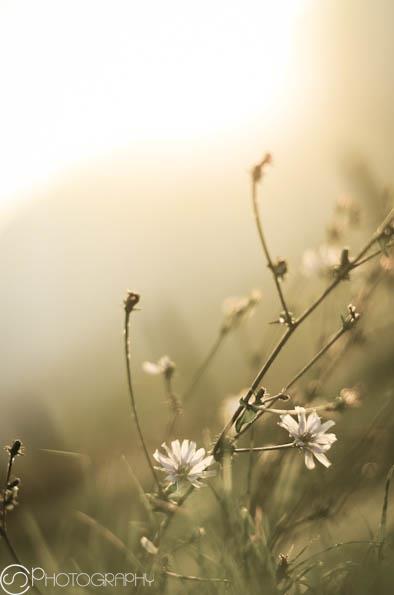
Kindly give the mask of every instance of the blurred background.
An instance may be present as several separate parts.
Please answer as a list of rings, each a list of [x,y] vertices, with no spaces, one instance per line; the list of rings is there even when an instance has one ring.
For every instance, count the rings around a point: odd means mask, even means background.
[[[0,101],[0,265],[2,285],[0,296],[0,386],[3,406],[0,427],[4,444],[19,436],[27,446],[27,454],[18,464],[24,479],[24,499],[19,518],[36,533],[47,528],[50,543],[65,508],[81,507],[85,465],[93,465],[110,493],[126,480],[114,468],[125,453],[142,482],[149,481],[129,412],[122,341],[123,299],[128,287],[141,293],[141,311],[133,317],[132,334],[133,365],[136,393],[150,448],[154,450],[168,411],[160,379],[143,375],[141,363],[168,354],[177,364],[175,389],[180,395],[217,337],[224,299],[259,289],[263,298],[255,315],[227,339],[205,374],[181,423],[184,434],[202,440],[204,427],[213,437],[223,423],[220,411],[223,400],[249,384],[258,361],[276,340],[282,329],[266,324],[278,316],[277,297],[261,254],[251,212],[249,170],[265,151],[273,153],[273,166],[265,176],[262,194],[263,221],[273,256],[285,256],[290,264],[286,285],[297,312],[322,288],[322,280],[305,278],[301,272],[304,251],[322,244],[337,199],[348,195],[360,205],[362,226],[344,240],[354,254],[382,217],[384,197],[393,182],[392,154],[394,79],[392,64],[394,4],[389,0],[312,1],[308,0],[191,2],[169,1],[56,2],[6,1],[0,3],[0,70],[3,90]],[[356,290],[344,283],[334,300],[288,348],[282,359],[267,378],[270,392],[281,387],[315,350],[322,338],[337,328],[339,316]],[[385,286],[371,315],[371,330],[382,329],[371,352],[390,369],[392,297]],[[334,380],[327,396],[334,397],[343,386],[366,380],[367,366],[361,357]],[[353,421],[355,436],[375,410],[376,404]],[[387,397],[388,381],[376,397]],[[77,453],[58,456],[49,449]]]

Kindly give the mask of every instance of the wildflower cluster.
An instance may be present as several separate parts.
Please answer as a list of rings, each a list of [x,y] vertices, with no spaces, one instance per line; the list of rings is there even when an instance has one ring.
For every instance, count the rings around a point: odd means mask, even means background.
[[[211,449],[197,448],[197,443],[189,439],[172,439],[179,402],[184,406],[220,347],[225,336],[243,320],[252,315],[261,300],[261,293],[255,289],[249,296],[227,299],[224,304],[224,317],[214,344],[192,378],[189,386],[179,400],[173,392],[171,381],[176,369],[175,363],[165,354],[157,362],[145,361],[142,366],[147,374],[163,377],[167,392],[174,405],[174,419],[160,447],[153,452],[153,460],[147,449],[138,416],[131,382],[128,316],[139,302],[139,295],[129,291],[125,303],[126,315],[125,342],[129,390],[136,426],[156,487],[146,496],[152,511],[164,514],[164,519],[150,536],[140,535],[141,548],[160,566],[163,575],[200,581],[199,577],[179,575],[169,569],[170,557],[161,554],[164,533],[174,516],[194,489],[202,487],[209,479],[218,476],[210,486],[227,519],[229,515],[228,503],[232,488],[232,459],[249,452],[246,492],[239,504],[240,533],[249,539],[247,546],[236,549],[245,553],[243,563],[254,549],[264,531],[261,518],[252,518],[254,455],[275,451],[274,466],[278,463],[282,451],[298,451],[302,456],[307,470],[314,470],[317,463],[328,469],[332,464],[327,455],[337,440],[337,435],[329,431],[336,423],[331,419],[322,420],[317,412],[321,410],[335,414],[359,406],[361,401],[359,388],[343,388],[337,398],[323,405],[313,406],[316,397],[325,383],[320,376],[318,380],[308,379],[308,386],[315,386],[309,392],[299,384],[300,379],[346,334],[348,339],[360,317],[358,309],[351,303],[341,317],[341,325],[306,364],[285,384],[280,392],[272,395],[262,386],[268,372],[286,344],[301,325],[343,280],[349,280],[351,271],[389,249],[394,232],[392,212],[357,255],[353,255],[348,248],[343,246],[343,233],[346,228],[356,228],[360,221],[360,211],[354,200],[342,198],[337,203],[334,219],[327,228],[327,241],[316,250],[308,250],[303,257],[303,273],[327,279],[327,285],[305,310],[295,316],[289,308],[283,282],[288,274],[288,262],[283,258],[272,259],[265,237],[259,211],[258,191],[267,166],[272,162],[271,156],[267,153],[251,172],[253,211],[265,262],[272,274],[280,307],[278,317],[270,323],[283,327],[283,332],[249,386],[238,395],[227,399],[222,407],[227,421],[215,440]],[[255,446],[258,434],[251,431],[263,415],[276,417],[278,426],[288,433],[291,441]],[[282,554],[274,572],[276,583],[284,582],[287,592],[293,569],[289,555]],[[307,512],[306,520],[328,517],[332,512],[332,504],[323,502],[317,511]],[[301,402],[313,404],[307,408],[301,405],[286,409],[278,409],[277,401],[291,401],[295,395],[301,396]],[[251,439],[248,446],[241,444],[247,433]],[[214,468],[215,463],[221,466],[221,473],[217,474]],[[385,266],[389,269],[390,263],[385,260]],[[382,249],[374,253],[378,244]],[[224,581],[227,579],[209,579],[215,581]],[[184,543],[191,543],[191,538]]]

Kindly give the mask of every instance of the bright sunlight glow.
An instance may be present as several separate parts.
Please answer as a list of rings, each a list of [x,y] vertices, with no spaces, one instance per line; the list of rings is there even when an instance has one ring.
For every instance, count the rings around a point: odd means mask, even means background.
[[[54,2],[50,0],[12,0],[0,3],[0,74],[2,82],[0,105],[0,205],[18,192],[26,191],[73,164],[108,153],[112,150],[138,142],[162,141],[171,142],[199,135],[211,135],[232,127],[246,125],[254,115],[264,112],[277,117],[284,98],[288,99],[292,85],[291,50],[303,0],[201,0],[197,1],[173,0],[71,0]]]

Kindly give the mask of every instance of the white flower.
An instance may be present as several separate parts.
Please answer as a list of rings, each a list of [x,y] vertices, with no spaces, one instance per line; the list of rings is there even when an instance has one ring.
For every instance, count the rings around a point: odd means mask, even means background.
[[[202,484],[201,480],[216,474],[213,470],[207,472],[207,468],[212,464],[214,457],[210,455],[205,457],[206,453],[205,448],[196,449],[196,443],[186,439],[181,442],[178,440],[171,441],[171,449],[165,443],[161,444],[166,454],[163,454],[156,450],[153,456],[160,465],[159,470],[167,473],[166,480],[171,484],[178,484],[185,481],[190,482],[194,487],[199,488]]]
[[[175,370],[175,365],[170,358],[166,354],[159,359],[157,363],[147,361],[143,362],[142,367],[143,371],[151,375],[157,375],[161,374],[171,376]]]
[[[314,410],[307,418],[303,407],[295,407],[296,412],[298,419],[298,423],[290,414],[281,415],[279,425],[288,431],[291,437],[295,439],[293,444],[304,451],[306,468],[311,469],[315,468],[314,456],[324,467],[329,467],[331,463],[324,453],[330,449],[333,443],[337,440],[336,435],[332,433],[326,434],[326,431],[336,423],[331,420],[327,421],[322,424],[320,418]]]

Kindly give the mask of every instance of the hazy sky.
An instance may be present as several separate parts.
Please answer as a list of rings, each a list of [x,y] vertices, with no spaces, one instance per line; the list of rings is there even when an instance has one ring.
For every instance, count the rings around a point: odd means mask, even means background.
[[[222,299],[260,287],[265,294],[264,309],[267,320],[277,309],[269,275],[262,263],[249,205],[247,169],[268,149],[274,153],[274,166],[264,182],[263,218],[274,256],[288,256],[292,275],[299,264],[302,250],[319,242],[332,204],[340,193],[353,190],[342,166],[351,153],[368,164],[377,189],[393,183],[392,138],[394,133],[393,2],[386,0],[201,1],[197,2],[150,0],[0,1],[0,164],[0,210],[20,205],[0,221],[1,321],[0,351],[2,394],[59,394],[65,397],[93,394],[108,398],[113,383],[124,377],[121,349],[122,299],[127,286],[144,293],[144,311],[138,322],[139,357],[157,357],[165,352],[185,363],[185,344],[201,355],[217,329]],[[226,363],[226,378],[230,387],[233,368]],[[15,196],[31,199],[21,203]]]
[[[163,141],[171,142],[198,137],[205,137],[245,125],[257,114],[267,113],[278,122],[280,112],[291,98],[294,81],[294,45],[302,14],[308,4],[308,0],[248,0],[244,2],[224,0],[194,2],[147,0],[143,2],[132,0],[5,1],[0,2],[0,74],[3,90],[0,102],[0,161],[2,168],[0,179],[0,200],[4,201],[20,190],[29,191],[35,183],[50,180],[55,173],[93,157],[108,155],[114,149],[139,143]]]

